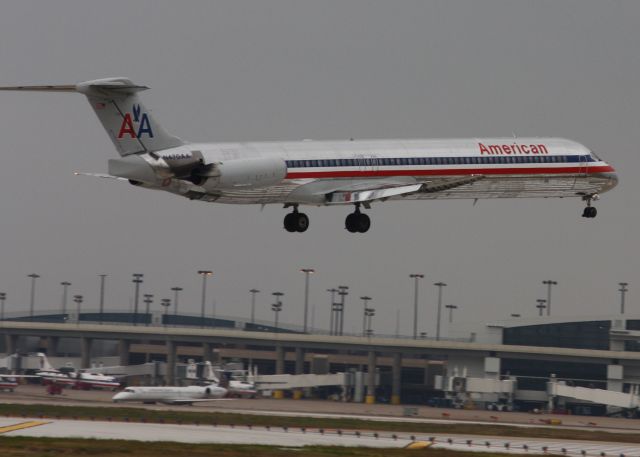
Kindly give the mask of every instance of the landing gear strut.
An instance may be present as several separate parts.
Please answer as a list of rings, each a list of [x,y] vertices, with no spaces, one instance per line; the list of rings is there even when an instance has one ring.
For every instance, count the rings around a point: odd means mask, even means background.
[[[345,227],[349,232],[354,233],[358,232],[360,233],[364,233],[368,231],[371,225],[370,219],[367,215],[360,212],[360,205],[356,203],[356,207],[355,211],[347,216],[345,222]]]
[[[292,213],[287,214],[284,219],[284,228],[289,232],[304,232],[308,229],[309,223],[309,219],[307,215],[303,213],[299,213],[296,205]]]
[[[597,210],[596,208],[591,206],[592,199],[593,200],[597,200],[599,196],[595,195],[589,195],[587,196],[583,196],[583,200],[587,202],[587,206],[585,207],[583,212],[582,217],[589,218],[595,218],[597,214]]]

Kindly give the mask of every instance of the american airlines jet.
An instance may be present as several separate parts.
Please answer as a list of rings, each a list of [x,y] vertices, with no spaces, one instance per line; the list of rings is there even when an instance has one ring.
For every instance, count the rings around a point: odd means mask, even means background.
[[[290,232],[305,232],[309,225],[309,217],[299,210],[302,205],[334,206],[351,206],[355,210],[346,217],[345,228],[352,233],[369,231],[370,217],[360,210],[370,208],[372,203],[390,200],[469,199],[535,197],[578,197],[587,204],[581,216],[592,219],[598,213],[591,203],[616,185],[618,180],[615,170],[595,153],[579,143],[559,138],[480,138],[465,139],[326,141],[226,143],[189,143],[166,132],[142,103],[138,94],[149,87],[137,85],[127,78],[106,78],[72,85],[0,87],[1,90],[84,93],[121,157],[108,160],[109,174],[79,173],[94,176],[125,180],[135,186],[169,192],[193,200],[232,204],[280,204],[293,210],[284,217],[284,228]]]

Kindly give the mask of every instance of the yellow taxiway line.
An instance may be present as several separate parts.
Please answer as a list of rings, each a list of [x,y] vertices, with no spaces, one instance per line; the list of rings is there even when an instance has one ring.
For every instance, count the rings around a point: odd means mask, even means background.
[[[45,421],[26,421],[28,422],[23,422],[11,425],[0,427],[0,434],[8,433],[9,432],[38,426],[45,425],[51,422]]]

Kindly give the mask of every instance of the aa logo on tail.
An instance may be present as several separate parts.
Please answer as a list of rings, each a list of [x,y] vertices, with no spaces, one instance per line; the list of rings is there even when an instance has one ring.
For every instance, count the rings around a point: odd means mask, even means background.
[[[146,134],[150,138],[154,137],[147,112],[141,112],[141,106],[136,104],[132,108],[132,113],[125,113],[118,135],[118,139],[121,139],[128,135],[130,138],[137,139],[142,137]]]

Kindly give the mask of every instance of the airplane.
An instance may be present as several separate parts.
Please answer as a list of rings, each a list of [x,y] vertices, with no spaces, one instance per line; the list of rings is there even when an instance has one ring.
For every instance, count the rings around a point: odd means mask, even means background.
[[[591,203],[618,184],[618,178],[613,167],[588,148],[576,142],[560,138],[507,138],[427,139],[214,143],[189,143],[166,132],[142,103],[138,93],[149,88],[122,77],[92,80],[71,85],[11,86],[0,88],[10,91],[73,92],[85,95],[121,157],[108,160],[108,174],[80,173],[76,174],[121,180],[138,187],[164,191],[198,201],[232,204],[281,204],[292,211],[284,217],[284,228],[289,232],[305,232],[309,226],[309,217],[298,209],[303,205],[328,206],[353,206],[354,211],[345,218],[345,228],[352,233],[363,233],[369,230],[372,221],[361,209],[370,209],[373,202],[403,200],[460,199],[577,197],[587,203],[581,216],[594,219],[598,211]]]
[[[72,371],[62,372],[57,370],[55,371],[40,371],[35,374],[42,378],[44,384],[52,383],[56,383],[61,385],[83,390],[98,389],[106,389],[115,390],[119,388],[122,383],[115,377],[96,373],[92,373],[80,371]]]
[[[0,390],[5,391],[13,392],[19,384],[17,379],[24,378],[39,378],[39,376],[29,375],[20,375],[4,374],[0,374]]]
[[[53,383],[78,389],[88,390],[91,389],[105,389],[115,390],[120,387],[121,383],[115,376],[111,376],[98,373],[94,373],[82,370],[78,371],[69,366],[59,370],[53,367],[44,353],[35,354],[40,358],[41,369],[35,373],[35,377],[41,377],[44,385]]]
[[[205,361],[204,366],[202,379],[209,381],[227,389],[229,397],[256,398],[257,392],[256,384],[245,380],[234,378],[231,373],[225,372],[219,377],[216,373],[214,368],[210,361]]]
[[[170,387],[128,387],[115,395],[112,399],[114,403],[125,402],[134,402],[138,401],[146,404],[161,403],[173,405],[190,405],[196,402],[202,402],[218,400],[222,400],[227,394],[227,389],[213,384],[202,386]]]

